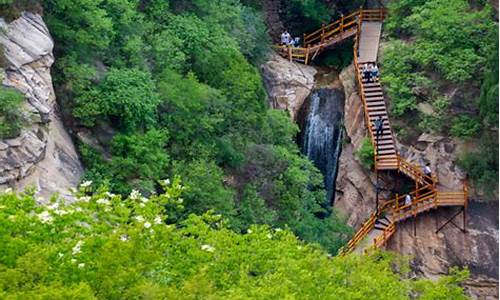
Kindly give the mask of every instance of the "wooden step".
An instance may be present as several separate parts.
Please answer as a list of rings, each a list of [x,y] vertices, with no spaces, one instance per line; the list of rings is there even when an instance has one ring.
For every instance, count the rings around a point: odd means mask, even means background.
[[[390,149],[388,150],[379,150],[378,153],[380,155],[395,154],[395,150],[394,149]]]
[[[379,150],[394,149],[394,145],[392,144],[388,144],[384,145],[378,144],[378,147],[375,148],[378,148]]]
[[[381,87],[380,83],[378,82],[374,82],[376,83],[363,83],[363,87],[365,88],[372,87]]]
[[[374,112],[368,112],[368,113],[370,117],[374,116],[378,116],[376,117],[381,116],[387,118],[387,114],[386,111],[376,111]]]
[[[384,139],[386,140],[379,139],[378,144],[381,145],[389,144],[393,144],[393,142],[392,138],[388,139]]]
[[[381,93],[382,89],[381,86],[370,86],[368,87],[363,87],[363,90],[366,92],[376,92],[380,91]]]
[[[367,100],[367,105],[368,107],[373,106],[380,106],[380,105],[385,107],[385,102],[383,101],[378,100],[380,101],[372,101],[368,102]]]
[[[364,91],[365,97],[374,97],[376,96],[383,97],[383,92],[381,91],[365,91],[367,90]]]
[[[366,104],[368,104],[372,102],[382,102],[380,101],[384,102],[384,106],[385,104],[384,98],[380,97],[372,97],[370,98],[365,98],[366,102]]]

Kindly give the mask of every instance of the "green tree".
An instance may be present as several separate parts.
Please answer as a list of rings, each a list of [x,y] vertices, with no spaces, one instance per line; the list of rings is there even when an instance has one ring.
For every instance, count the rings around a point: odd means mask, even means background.
[[[153,129],[141,134],[136,134],[130,135],[124,134],[120,134],[114,137],[111,144],[110,154],[112,155],[111,160],[105,160],[100,153],[86,146],[80,148],[87,169],[85,177],[94,181],[98,184],[108,184],[113,192],[118,192],[124,194],[129,193],[131,189],[136,189],[149,193],[155,191],[155,182],[167,174],[168,169],[169,157],[165,150],[168,138],[168,134],[166,130],[157,130]]]
[[[150,128],[156,123],[156,108],[159,103],[159,99],[154,82],[149,73],[141,71],[137,69],[110,69],[105,78],[101,84],[94,88],[91,88],[76,99],[76,107],[74,111],[74,115],[79,118],[84,125],[89,126],[93,126],[98,118],[102,117],[117,123],[118,128],[128,131]]]
[[[21,105],[24,100],[24,96],[17,91],[11,88],[0,87],[0,138],[11,138],[15,137],[19,135],[22,128],[23,122],[22,114],[21,109]]]
[[[188,213],[202,214],[210,210],[223,215],[229,219],[233,218],[235,213],[234,192],[230,189],[224,186],[224,172],[214,163],[201,160],[190,162],[175,162],[172,169],[175,174],[179,174],[184,180],[186,186],[184,207]]]

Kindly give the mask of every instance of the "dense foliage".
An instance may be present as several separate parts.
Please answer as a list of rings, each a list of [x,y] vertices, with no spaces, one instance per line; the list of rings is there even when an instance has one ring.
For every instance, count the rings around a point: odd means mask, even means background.
[[[11,138],[15,137],[19,135],[23,124],[23,120],[21,110],[21,106],[24,100],[24,96],[16,90],[11,88],[7,88],[0,86],[0,138]]]
[[[201,214],[210,209],[224,216],[235,231],[240,232],[256,223],[283,227],[287,226],[305,240],[319,242],[333,253],[349,238],[350,230],[337,215],[330,215],[321,205],[325,197],[320,173],[299,152],[294,140],[298,129],[284,113],[267,110],[265,103],[265,91],[256,65],[266,56],[269,40],[260,12],[235,0],[212,1],[198,0],[183,1],[139,0],[88,1],[84,0],[44,0],[44,17],[56,42],[56,61],[54,75],[57,96],[75,126],[88,128],[100,143],[80,144],[79,148],[87,169],[85,179],[93,181],[95,186],[106,185],[115,193],[126,195],[134,188],[147,195],[158,191],[157,179],[179,175],[186,181],[185,210],[172,216],[175,221],[182,221],[192,213]]]
[[[370,138],[367,137],[363,138],[363,139],[359,148],[356,152],[356,156],[362,165],[364,167],[369,170],[373,167],[375,153],[373,145]]]
[[[431,132],[456,137],[471,143],[481,144],[478,151],[464,154],[460,162],[474,184],[484,190],[494,191],[498,184],[498,142],[498,25],[494,20],[492,8],[484,2],[478,7],[465,0],[405,0],[392,2],[389,6],[390,13],[386,25],[391,36],[383,51],[383,80],[386,84],[391,101],[391,112],[396,120],[395,124],[400,138],[410,141],[423,132]]]
[[[8,190],[0,195],[0,298],[5,299],[286,299],[465,299],[462,288],[457,285],[467,277],[467,271],[452,270],[450,276],[445,276],[438,281],[407,279],[407,263],[388,254],[379,253],[364,257],[354,255],[333,258],[318,247],[300,242],[290,231],[264,226],[252,226],[245,235],[226,229],[225,220],[211,212],[200,216],[191,215],[183,222],[168,225],[170,215],[165,215],[165,207],[170,211],[182,210],[181,195],[184,189],[177,179],[172,182],[166,180],[161,182],[164,192],[146,199],[136,190],[125,198],[101,189],[91,194],[90,182],[85,182],[76,193],[77,201],[72,204],[66,204],[55,197],[42,206],[38,205],[31,193],[17,195]]]

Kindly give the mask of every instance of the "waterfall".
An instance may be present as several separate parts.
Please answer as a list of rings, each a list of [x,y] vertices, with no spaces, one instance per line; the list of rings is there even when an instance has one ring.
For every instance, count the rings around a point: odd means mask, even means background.
[[[325,187],[327,191],[327,197],[325,201],[325,207],[330,207],[333,202],[335,194],[335,184],[338,166],[338,158],[340,154],[342,141],[343,108],[344,94],[342,90],[338,88],[320,88],[313,91],[309,98],[309,110],[304,120],[303,129],[301,135],[301,150],[314,164],[323,174],[325,182]]]

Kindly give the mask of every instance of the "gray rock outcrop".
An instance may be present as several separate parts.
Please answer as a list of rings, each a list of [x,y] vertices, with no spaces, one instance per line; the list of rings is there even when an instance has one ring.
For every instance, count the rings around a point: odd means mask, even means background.
[[[5,187],[9,186],[19,189],[29,186],[35,186],[40,195],[46,196],[57,192],[69,198],[68,189],[78,183],[83,170],[71,139],[64,128],[56,110],[56,104],[50,69],[54,59],[52,51],[54,45],[49,32],[41,16],[33,13],[23,12],[19,18],[8,24],[0,17],[0,43],[4,49],[4,54],[7,65],[4,71],[2,84],[7,87],[15,88],[25,95],[26,101],[23,107],[24,119],[24,126],[20,136],[10,139],[0,140],[0,186]]]
[[[288,111],[293,120],[296,120],[299,111],[302,105],[313,89],[315,81],[314,77],[317,72],[315,68],[297,63],[290,62],[277,54],[272,53],[268,61],[261,66],[262,75],[269,99],[269,104],[272,108],[284,110]]]

